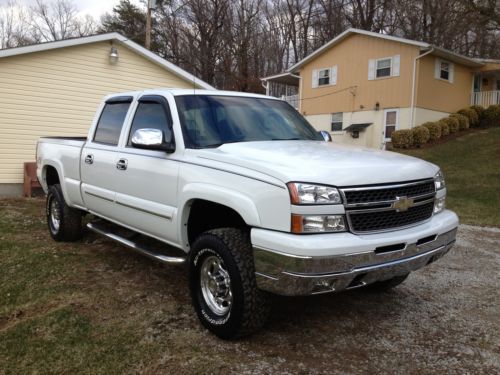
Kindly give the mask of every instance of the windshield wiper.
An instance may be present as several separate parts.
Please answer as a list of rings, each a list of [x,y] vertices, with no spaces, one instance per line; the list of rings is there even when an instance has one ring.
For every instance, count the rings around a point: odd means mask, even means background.
[[[276,141],[280,141],[295,140],[300,140],[300,138],[274,138],[270,140]]]

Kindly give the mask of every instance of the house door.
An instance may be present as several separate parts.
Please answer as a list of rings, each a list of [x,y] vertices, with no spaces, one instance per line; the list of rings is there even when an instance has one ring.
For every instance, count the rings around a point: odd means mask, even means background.
[[[392,132],[398,129],[399,125],[399,109],[385,109],[384,112],[384,118],[383,137],[383,141],[386,142],[391,140],[391,136]]]

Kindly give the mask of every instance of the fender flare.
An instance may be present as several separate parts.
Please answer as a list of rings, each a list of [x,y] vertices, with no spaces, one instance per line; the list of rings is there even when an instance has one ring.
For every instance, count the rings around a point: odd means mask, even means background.
[[[179,231],[178,235],[182,245],[185,250],[189,250],[187,228],[187,222],[190,214],[191,202],[198,199],[216,203],[227,207],[237,212],[248,226],[260,226],[260,219],[257,208],[252,200],[247,196],[240,192],[216,185],[203,183],[191,183],[184,186],[179,195],[179,210],[178,225]]]
[[[53,167],[56,171],[58,175],[61,188],[66,204],[71,205],[71,202],[69,201],[65,183],[64,182],[63,165],[59,161],[51,160],[43,160],[42,165],[42,169],[41,176],[42,180],[40,182],[43,188],[46,193],[48,192],[48,187],[46,179],[47,167]]]

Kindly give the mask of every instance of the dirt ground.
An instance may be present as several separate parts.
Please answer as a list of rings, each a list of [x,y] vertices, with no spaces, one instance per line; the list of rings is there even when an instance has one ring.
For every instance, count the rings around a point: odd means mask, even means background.
[[[63,289],[32,306],[27,301],[19,315],[0,318],[0,336],[38,314],[45,314],[65,306],[89,321],[89,337],[67,344],[78,348],[78,358],[84,358],[85,350],[91,359],[95,349],[100,356],[98,361],[107,361],[102,346],[122,345],[119,354],[109,354],[117,364],[116,372],[139,373],[234,373],[242,374],[273,373],[336,373],[340,374],[383,373],[425,374],[430,373],[491,374],[500,372],[500,229],[460,226],[457,245],[444,258],[411,275],[405,283],[392,291],[378,294],[361,290],[304,298],[274,298],[271,319],[262,331],[248,338],[227,343],[211,335],[200,326],[190,304],[185,268],[160,265],[87,232],[83,243],[73,245],[55,244],[49,239],[42,218],[30,220],[33,240],[47,245],[36,249],[66,260],[55,277]],[[3,357],[5,368],[37,372],[82,369],[75,358],[62,365],[58,356],[54,363],[30,362],[28,353],[13,351]],[[10,210],[16,203],[4,209],[14,222],[23,216],[23,209]],[[100,364],[90,362],[83,372],[101,372]],[[107,335],[112,338],[94,347],[88,342]],[[4,233],[1,240],[22,241],[21,237]],[[37,201],[34,215],[43,213],[43,203]],[[120,342],[119,332],[127,333],[126,344]],[[55,345],[55,350],[68,351]]]

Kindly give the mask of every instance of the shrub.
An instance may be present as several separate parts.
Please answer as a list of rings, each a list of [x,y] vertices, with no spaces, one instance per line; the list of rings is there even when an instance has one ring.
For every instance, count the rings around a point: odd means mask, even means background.
[[[412,132],[413,144],[414,146],[419,147],[423,144],[427,143],[428,142],[430,138],[430,134],[429,130],[425,127],[421,126],[419,126],[414,128],[410,131]]]
[[[450,117],[446,118],[447,121],[449,126],[450,134],[458,132],[459,128],[459,121],[456,117],[452,116],[448,116]]]
[[[479,118],[478,114],[476,110],[471,108],[466,108],[458,111],[458,113],[467,117],[468,118],[470,127],[475,127],[479,125]]]
[[[485,109],[484,112],[484,122],[486,126],[500,126],[500,105],[492,105]]]
[[[449,116],[452,117],[454,117],[458,119],[459,123],[459,130],[465,130],[469,128],[469,121],[467,117],[461,114],[457,113],[453,113]]]
[[[481,106],[478,105],[474,105],[470,107],[471,109],[475,110],[478,115],[478,126],[479,126],[483,123],[484,119],[484,116],[485,108]]]
[[[399,130],[393,131],[391,135],[391,139],[393,147],[398,148],[407,148],[411,147],[413,143],[413,139],[411,130],[407,129],[402,129],[404,130]]]
[[[449,118],[444,118],[440,120],[439,119],[438,123],[441,128],[441,137],[444,137],[450,134],[450,131]]]
[[[430,137],[430,141],[432,142],[438,140],[441,136],[441,128],[438,124],[437,122],[427,122],[421,125],[429,130]]]

